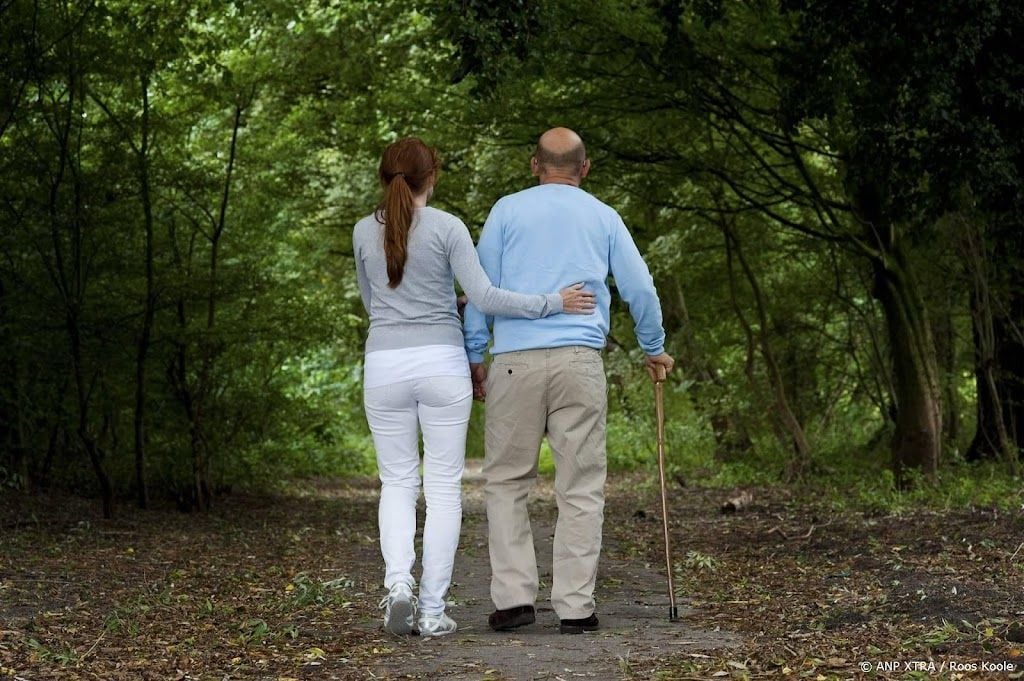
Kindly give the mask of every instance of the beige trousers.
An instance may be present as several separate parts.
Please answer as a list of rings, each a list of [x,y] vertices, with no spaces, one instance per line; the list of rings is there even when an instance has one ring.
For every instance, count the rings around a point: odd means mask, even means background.
[[[534,604],[538,591],[538,570],[527,504],[528,495],[536,480],[540,444],[546,433],[556,468],[555,489],[558,511],[553,551],[552,605],[560,619],[586,618],[596,610],[593,595],[601,546],[606,470],[605,427],[607,408],[606,380],[600,351],[588,347],[573,346],[496,354],[487,379],[484,477],[492,574],[491,595],[497,609]]]

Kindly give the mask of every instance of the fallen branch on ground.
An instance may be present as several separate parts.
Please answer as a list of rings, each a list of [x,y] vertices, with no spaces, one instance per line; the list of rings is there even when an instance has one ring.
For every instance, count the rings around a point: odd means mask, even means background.
[[[734,513],[749,505],[753,502],[753,497],[751,493],[747,491],[744,491],[729,499],[723,503],[720,510],[722,514]]]
[[[832,524],[834,519],[830,519],[829,521],[823,524],[819,525],[812,523],[806,533],[790,537],[786,532],[782,530],[780,525],[774,526],[765,532],[766,536],[777,532],[784,540],[795,539],[809,539],[815,530],[819,527],[827,527]]]

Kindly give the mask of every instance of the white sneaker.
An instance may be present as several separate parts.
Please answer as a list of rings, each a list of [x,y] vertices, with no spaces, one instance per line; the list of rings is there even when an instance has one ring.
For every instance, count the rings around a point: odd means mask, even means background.
[[[444,612],[438,615],[432,615],[420,614],[418,622],[419,633],[421,637],[437,637],[455,633],[457,629],[457,624]]]
[[[385,610],[384,617],[384,627],[386,631],[398,635],[406,635],[412,631],[414,622],[417,600],[413,595],[410,585],[403,582],[398,582],[390,589],[389,594],[380,601],[379,607]]]

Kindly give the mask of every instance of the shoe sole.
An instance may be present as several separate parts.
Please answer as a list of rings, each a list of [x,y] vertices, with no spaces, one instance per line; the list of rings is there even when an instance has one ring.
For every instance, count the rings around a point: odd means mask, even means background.
[[[599,626],[564,625],[560,625],[560,634],[580,634],[597,631],[600,627]]]
[[[418,633],[421,638],[425,638],[438,637],[450,635],[456,633],[457,627],[452,629],[433,632],[426,632],[421,628]]]
[[[499,627],[491,626],[492,630],[497,631],[507,631],[531,624],[535,623],[536,619],[535,613],[526,612],[518,615],[513,619]]]
[[[385,630],[396,635],[406,635],[410,633],[413,627],[410,621],[413,615],[413,603],[409,600],[397,600],[392,604],[388,619],[385,623]]]
[[[560,626],[560,633],[573,635],[574,634],[580,634],[597,631],[600,627],[592,627],[592,628],[573,626]]]

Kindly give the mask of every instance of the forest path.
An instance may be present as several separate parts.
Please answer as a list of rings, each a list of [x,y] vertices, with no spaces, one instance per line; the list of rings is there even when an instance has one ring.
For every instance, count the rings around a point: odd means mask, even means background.
[[[904,678],[903,668],[883,667],[895,660],[977,666],[969,678],[1018,678],[1024,667],[1024,510],[907,508],[897,513],[836,508],[835,501],[796,497],[789,488],[750,488],[755,501],[736,514],[720,514],[719,506],[736,491],[674,483],[668,503],[682,621],[668,623],[657,483],[652,467],[608,477],[603,550],[596,594],[602,629],[590,635],[563,636],[542,587],[537,623],[511,633],[494,633],[485,624],[491,608],[481,480],[474,465],[465,484],[465,525],[451,596],[459,633],[441,638],[395,637],[383,631],[377,604],[384,591],[376,518],[379,483],[373,478],[295,480],[279,495],[235,493],[221,497],[209,513],[185,515],[168,506],[141,512],[121,504],[114,519],[102,519],[97,501],[59,494],[0,495],[0,676],[35,681],[71,679],[114,681],[343,681],[373,679],[685,679],[783,676],[853,678],[867,669],[878,677]],[[549,478],[539,478],[531,503],[541,574],[549,580],[555,507]]]
[[[432,639],[391,637],[395,648],[373,671],[379,676],[433,679],[629,679],[634,663],[642,662],[649,670],[653,659],[686,651],[696,654],[737,645],[742,640],[734,634],[702,627],[684,603],[680,603],[681,620],[669,623],[665,571],[649,564],[632,547],[617,540],[614,532],[606,532],[596,592],[600,631],[575,637],[558,633],[558,619],[550,605],[551,554],[556,508],[550,479],[540,478],[531,499],[530,508],[542,586],[537,605],[537,623],[511,632],[494,633],[487,625],[487,615],[494,609],[489,594],[490,573],[480,460],[469,460],[464,481],[464,524],[449,601],[455,603],[448,611],[460,626],[454,636]],[[621,528],[631,521],[609,510],[605,526]]]

